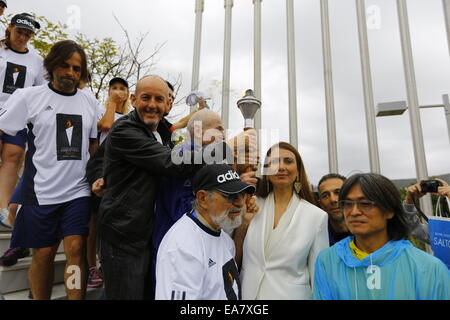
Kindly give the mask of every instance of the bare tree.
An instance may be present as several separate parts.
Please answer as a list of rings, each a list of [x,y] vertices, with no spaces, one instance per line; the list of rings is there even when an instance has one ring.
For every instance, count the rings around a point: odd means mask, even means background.
[[[157,62],[155,60],[165,43],[159,44],[156,45],[151,53],[146,55],[145,54],[143,45],[149,34],[149,32],[139,35],[133,42],[126,28],[121,23],[115,14],[114,16],[116,21],[124,33],[126,39],[126,43],[124,46],[124,52],[126,52],[125,59],[125,63],[121,67],[125,79],[130,80],[130,83],[134,86],[137,81],[144,75],[148,74],[153,68]]]

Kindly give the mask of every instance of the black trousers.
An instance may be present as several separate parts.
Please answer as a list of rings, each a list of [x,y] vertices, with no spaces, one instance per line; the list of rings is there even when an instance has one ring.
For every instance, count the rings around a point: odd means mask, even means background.
[[[140,255],[134,255],[127,252],[119,247],[112,244],[104,240],[100,239],[99,244],[100,257],[104,279],[104,283],[106,299],[111,300],[144,300],[153,299],[154,295],[151,288],[150,277],[150,258],[151,252],[150,247],[142,252]]]

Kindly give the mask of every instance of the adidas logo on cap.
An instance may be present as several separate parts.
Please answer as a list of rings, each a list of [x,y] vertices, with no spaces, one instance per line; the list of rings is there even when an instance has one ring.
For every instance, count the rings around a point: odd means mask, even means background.
[[[22,24],[27,25],[32,28],[34,29],[35,25],[34,27],[34,24],[33,24],[27,20],[21,19],[17,19],[17,23],[18,23]]]
[[[192,186],[195,195],[200,190],[218,190],[224,193],[230,194],[243,192],[245,190],[252,191],[248,188],[255,189],[254,187],[241,181],[237,172],[230,166],[226,164],[212,164],[203,166],[194,176],[192,182]]]
[[[238,180],[240,179],[239,175],[234,171],[233,170],[229,170],[226,174],[222,174],[218,176],[217,175],[217,180],[219,183],[223,183],[227,181]]]

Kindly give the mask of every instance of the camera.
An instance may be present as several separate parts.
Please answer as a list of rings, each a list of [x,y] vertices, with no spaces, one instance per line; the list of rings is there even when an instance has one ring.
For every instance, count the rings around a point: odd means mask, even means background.
[[[438,189],[438,188],[441,184],[439,181],[435,180],[425,180],[420,183],[420,188],[421,186],[422,193],[426,193],[430,192],[433,193],[437,193]]]
[[[186,98],[186,104],[192,107],[193,106],[197,104],[202,97],[205,100],[210,99],[205,97],[205,94],[199,91],[192,91]],[[209,109],[209,107],[207,103],[206,104],[205,108]]]

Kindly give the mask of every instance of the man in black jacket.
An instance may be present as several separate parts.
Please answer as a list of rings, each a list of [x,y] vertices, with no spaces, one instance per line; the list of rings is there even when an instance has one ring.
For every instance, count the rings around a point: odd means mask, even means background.
[[[174,165],[171,160],[171,149],[163,145],[163,139],[157,131],[157,127],[163,116],[169,102],[169,89],[165,81],[157,76],[147,76],[137,82],[135,94],[131,94],[131,103],[136,109],[118,120],[113,126],[107,139],[104,163],[104,178],[106,190],[100,206],[98,225],[99,248],[104,275],[106,296],[109,299],[143,299],[149,269],[151,236],[153,221],[155,199],[160,176],[169,176],[181,178],[185,178],[192,175],[197,166],[186,164]]]

